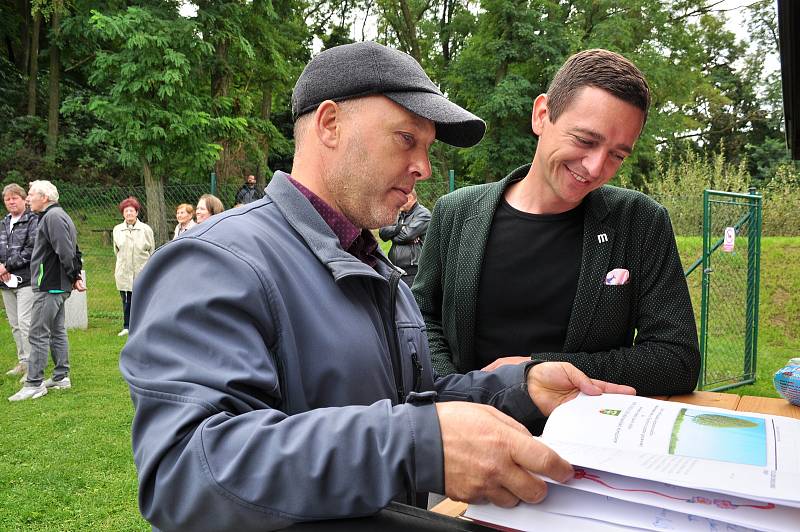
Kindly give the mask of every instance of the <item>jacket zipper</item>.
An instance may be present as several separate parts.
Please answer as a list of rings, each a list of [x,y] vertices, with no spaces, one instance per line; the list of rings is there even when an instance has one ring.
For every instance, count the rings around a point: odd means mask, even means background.
[[[389,320],[387,334],[388,332],[389,348],[397,394],[398,404],[405,403],[405,392],[403,384],[402,371],[402,360],[400,355],[399,342],[396,323],[396,304],[398,285],[402,276],[397,270],[393,269],[390,276],[389,283]]]
[[[398,404],[405,403],[405,394],[402,375],[402,359],[400,354],[399,341],[396,320],[396,307],[397,293],[402,274],[395,269],[393,269],[390,276],[389,283],[389,302],[390,306],[389,321],[389,325],[391,329],[391,335],[389,339],[389,345],[395,381],[398,397]],[[408,505],[417,507],[417,494],[412,486],[407,486],[406,491],[406,501]],[[419,363],[415,352],[412,357],[412,361],[414,364],[414,388],[416,391],[417,385],[417,367]]]

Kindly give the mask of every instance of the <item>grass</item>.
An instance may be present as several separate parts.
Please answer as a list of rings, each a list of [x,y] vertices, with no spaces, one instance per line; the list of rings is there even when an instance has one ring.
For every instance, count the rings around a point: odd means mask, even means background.
[[[800,351],[800,322],[796,319],[800,313],[800,237],[767,237],[762,240],[758,344],[756,364],[756,383],[729,390],[738,394],[771,397],[778,397],[772,382],[773,374]],[[731,287],[720,281],[732,262],[739,259],[733,257],[726,257],[714,262],[716,283],[712,293],[708,347],[709,355],[707,362],[708,368],[717,372],[709,381],[719,374],[743,369],[742,354],[743,350],[742,329],[734,326],[742,322],[744,314],[743,307],[744,291],[739,287]],[[677,237],[678,245],[684,266],[689,266],[702,253],[702,239],[698,237]],[[699,269],[689,276],[689,285],[696,316],[699,323],[701,294]],[[742,279],[739,274],[730,274],[736,279]],[[741,248],[741,242],[737,238],[736,247]]]
[[[149,526],[139,515],[136,500],[136,476],[130,444],[130,428],[133,412],[127,388],[117,368],[119,354],[125,339],[115,336],[121,327],[121,307],[113,278],[113,255],[110,246],[99,245],[99,234],[91,234],[81,240],[88,280],[89,329],[69,331],[72,389],[53,391],[41,399],[10,404],[6,399],[21,387],[16,378],[4,375],[5,370],[14,363],[13,342],[4,311],[0,312],[0,394],[0,530],[50,531],[123,530],[149,530]]]
[[[89,329],[69,331],[73,389],[50,392],[42,399],[11,404],[4,400],[19,389],[18,380],[0,373],[0,456],[0,530],[51,531],[148,530],[149,526],[139,515],[136,502],[136,479],[130,446],[130,426],[132,410],[127,388],[118,371],[118,357],[125,340],[116,336],[121,326],[121,307],[113,280],[113,255],[110,247],[101,245],[101,234],[80,231],[88,278]],[[798,316],[800,309],[800,238],[766,238],[763,242],[761,300],[757,384],[735,389],[736,393],[774,397],[771,374],[799,351]],[[0,370],[13,365],[13,344],[4,311],[0,310]],[[700,239],[680,238],[679,243],[685,264],[689,264],[699,255]],[[699,302],[699,284],[692,280],[693,297]]]

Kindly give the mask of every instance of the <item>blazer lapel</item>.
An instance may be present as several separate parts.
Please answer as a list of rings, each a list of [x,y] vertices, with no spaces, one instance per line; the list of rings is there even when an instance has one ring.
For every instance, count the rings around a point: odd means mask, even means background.
[[[458,342],[458,349],[454,351],[454,364],[458,367],[474,367],[474,350],[475,318],[483,256],[490,232],[494,213],[506,187],[511,182],[508,178],[493,184],[473,202],[461,228],[457,266],[455,279],[460,289],[466,296],[455,298],[454,319]]]
[[[608,273],[615,237],[613,228],[604,223],[608,210],[601,188],[589,194],[584,217],[584,226],[582,260],[576,295],[571,314],[563,351],[568,352],[579,352],[590,326],[601,321],[593,319],[598,305],[606,273]]]

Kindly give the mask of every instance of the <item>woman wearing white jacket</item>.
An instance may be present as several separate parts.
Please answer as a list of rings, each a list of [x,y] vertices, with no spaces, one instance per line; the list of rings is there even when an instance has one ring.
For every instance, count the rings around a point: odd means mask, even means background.
[[[128,334],[129,328],[131,299],[134,280],[144,266],[147,260],[155,249],[154,234],[150,226],[140,221],[137,217],[141,207],[136,197],[128,197],[119,204],[119,209],[125,221],[113,228],[113,244],[116,257],[115,278],[116,286],[120,293],[122,302],[124,319],[123,328],[117,336],[124,336]]]

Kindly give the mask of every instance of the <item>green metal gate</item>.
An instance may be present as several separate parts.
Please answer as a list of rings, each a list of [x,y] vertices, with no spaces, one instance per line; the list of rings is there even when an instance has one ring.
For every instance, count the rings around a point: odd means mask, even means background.
[[[698,384],[698,390],[721,390],[754,382],[756,373],[760,263],[762,197],[751,188],[748,194],[704,190],[703,255],[686,273],[687,277],[697,265],[702,265],[702,287],[700,328],[701,372]]]

